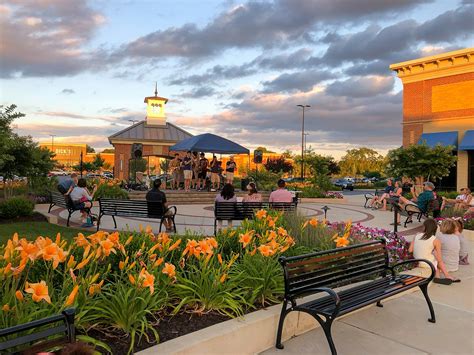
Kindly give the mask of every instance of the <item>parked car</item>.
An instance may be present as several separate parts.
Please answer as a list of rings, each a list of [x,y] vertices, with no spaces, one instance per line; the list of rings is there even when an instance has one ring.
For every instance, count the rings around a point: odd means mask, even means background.
[[[65,176],[68,174],[64,171],[60,170],[52,170],[54,171],[50,171],[48,174],[49,177],[56,176]]]
[[[104,178],[109,179],[113,179],[114,177],[113,173],[109,172],[103,172],[102,175]]]
[[[91,179],[101,178],[102,177],[101,174],[93,173],[88,173],[87,175],[86,173],[86,178]]]
[[[298,177],[287,177],[289,178],[285,178],[281,179],[288,183],[297,183],[304,182],[305,180],[304,178]]]
[[[341,187],[342,190],[346,189],[352,191],[353,191],[354,187],[353,183],[350,181],[346,179],[339,179],[335,181],[334,185],[338,187]]]

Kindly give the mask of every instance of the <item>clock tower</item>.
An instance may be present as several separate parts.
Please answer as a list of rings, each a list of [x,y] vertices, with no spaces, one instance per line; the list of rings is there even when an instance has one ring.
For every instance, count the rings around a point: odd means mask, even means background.
[[[146,124],[150,126],[165,126],[166,124],[165,105],[168,101],[168,99],[163,97],[158,96],[157,87],[157,83],[155,83],[155,96],[145,97],[144,101],[147,105]]]

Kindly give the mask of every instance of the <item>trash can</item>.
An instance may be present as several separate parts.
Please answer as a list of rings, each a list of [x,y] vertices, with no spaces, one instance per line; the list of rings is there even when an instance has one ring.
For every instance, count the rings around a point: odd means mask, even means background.
[[[242,178],[241,181],[241,189],[242,191],[246,191],[247,189],[247,185],[249,184],[250,180],[249,178]]]

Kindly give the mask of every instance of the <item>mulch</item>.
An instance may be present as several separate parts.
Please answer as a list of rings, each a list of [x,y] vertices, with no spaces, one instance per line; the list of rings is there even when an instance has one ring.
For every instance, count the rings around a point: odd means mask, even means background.
[[[32,222],[48,222],[48,220],[44,215],[35,212],[33,215],[29,216],[25,216],[12,219],[6,219],[0,218],[0,224],[9,224],[23,222],[21,223]]]

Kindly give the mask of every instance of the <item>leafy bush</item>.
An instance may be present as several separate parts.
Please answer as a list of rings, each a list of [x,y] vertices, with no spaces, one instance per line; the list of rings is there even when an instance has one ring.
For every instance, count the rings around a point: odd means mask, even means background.
[[[452,207],[447,207],[441,211],[441,217],[444,218],[461,217],[464,215],[465,211],[460,209],[456,209]]]
[[[263,306],[274,303],[278,303],[284,292],[284,286],[282,269],[276,258],[270,258],[257,254],[253,256],[249,254],[245,254],[241,261],[237,264],[234,270],[236,277],[240,277],[240,287],[247,289],[247,295],[245,298],[252,304],[257,303]]]
[[[0,216],[4,218],[9,219],[25,216],[30,216],[33,214],[34,206],[33,202],[23,197],[13,197],[0,203]]]
[[[128,199],[129,197],[128,192],[122,189],[117,185],[109,184],[105,183],[98,186],[98,187],[95,194],[94,195],[94,199],[98,200],[100,198],[123,199]]]

